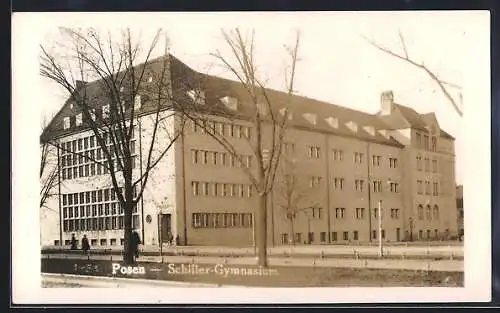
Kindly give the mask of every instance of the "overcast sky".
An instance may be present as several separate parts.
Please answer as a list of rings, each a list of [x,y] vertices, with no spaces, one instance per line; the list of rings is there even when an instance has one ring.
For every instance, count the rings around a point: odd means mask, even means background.
[[[113,14],[37,14],[33,28],[43,44],[48,45],[58,39],[57,26],[99,27],[102,31],[111,28],[115,35],[121,27],[130,27],[137,35],[140,31],[142,42],[147,46],[158,27],[162,27],[170,38],[170,52],[197,71],[233,78],[216,66],[216,60],[209,54],[225,47],[221,35],[221,28],[239,27],[244,31],[255,28],[256,56],[262,75],[269,79],[269,86],[279,89],[283,83],[283,73],[286,55],[283,45],[293,43],[295,29],[300,30],[301,38],[296,76],[296,89],[299,94],[374,114],[379,108],[379,96],[382,91],[392,90],[398,103],[412,107],[419,113],[435,112],[441,128],[456,137],[457,181],[461,183],[463,164],[462,152],[463,148],[461,119],[434,83],[425,73],[370,46],[362,36],[370,38],[389,48],[402,53],[398,31],[403,34],[410,57],[425,64],[443,79],[464,88],[464,64],[474,63],[469,48],[480,29],[481,15],[468,12],[388,12],[268,13],[225,13]],[[42,117],[52,116],[60,107],[65,97],[55,85],[41,79]],[[164,48],[160,45],[154,54],[160,55]],[[457,99],[457,90],[451,90]]]

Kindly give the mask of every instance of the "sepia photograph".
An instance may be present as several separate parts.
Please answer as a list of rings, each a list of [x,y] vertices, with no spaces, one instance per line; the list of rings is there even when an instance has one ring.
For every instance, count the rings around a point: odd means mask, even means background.
[[[394,12],[64,13],[18,13],[13,16],[13,213],[12,217],[13,291],[18,293],[20,301],[58,303],[138,303],[209,302],[229,303],[270,302],[319,302],[477,301],[489,297],[490,265],[490,137],[489,13],[480,11]],[[118,288],[145,288],[140,299],[108,294]]]

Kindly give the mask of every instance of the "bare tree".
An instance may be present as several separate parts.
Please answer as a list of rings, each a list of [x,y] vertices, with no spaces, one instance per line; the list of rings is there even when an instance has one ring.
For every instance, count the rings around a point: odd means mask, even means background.
[[[238,28],[230,31],[222,31],[223,38],[230,52],[224,55],[219,49],[212,55],[222,67],[230,72],[242,87],[245,99],[241,99],[242,106],[245,106],[246,115],[238,110],[231,110],[224,107],[204,105],[199,92],[193,99],[191,106],[186,105],[185,115],[198,127],[202,129],[218,143],[240,164],[246,164],[238,145],[215,129],[212,117],[217,116],[230,120],[242,120],[251,125],[251,132],[241,135],[246,139],[251,155],[255,161],[254,166],[241,166],[242,170],[257,193],[258,197],[255,214],[256,242],[258,249],[258,262],[260,266],[267,267],[267,218],[268,196],[273,188],[281,153],[281,146],[293,108],[291,104],[294,92],[294,81],[300,38],[299,32],[292,47],[285,46],[289,61],[285,76],[286,92],[280,93],[266,88],[265,83],[258,75],[255,52],[254,31],[244,36]]]
[[[402,52],[396,52],[392,50],[381,45],[375,41],[371,39],[364,37],[368,42],[370,44],[381,51],[389,55],[405,62],[419,69],[424,71],[438,86],[441,91],[448,101],[452,106],[457,113],[461,116],[463,115],[462,102],[462,95],[460,91],[457,100],[451,93],[450,88],[452,88],[461,91],[461,86],[448,82],[440,78],[438,75],[422,62],[419,62],[414,59],[410,57],[405,41],[404,37],[401,32],[399,32],[400,44],[401,44]]]
[[[301,212],[305,213],[310,210],[314,210],[318,204],[313,200],[315,195],[313,186],[307,186],[306,182],[305,175],[300,175],[297,170],[297,162],[294,158],[282,157],[279,168],[277,181],[276,192],[278,196],[278,205],[283,211],[287,220],[290,222],[290,228],[291,232],[292,244],[295,244],[295,232],[294,227],[295,221]]]
[[[88,160],[108,174],[115,194],[124,213],[124,263],[129,264],[133,263],[132,214],[143,195],[152,171],[173,145],[183,129],[183,120],[174,110],[175,102],[171,96],[168,56],[152,60],[152,55],[163,35],[162,29],[157,30],[151,44],[144,48],[139,40],[134,40],[130,29],[124,29],[117,40],[109,31],[104,35],[93,29],[75,29],[61,28],[62,38],[57,47],[61,52],[51,52],[41,45],[41,65],[40,74],[63,88],[69,96],[69,100],[82,115],[80,122],[75,122],[76,126],[88,131],[95,137],[96,145],[102,152],[102,158],[79,152],[51,137],[50,130],[42,135],[42,141],[57,147],[61,151]],[[135,143],[131,139],[148,117],[148,135],[142,143],[145,152],[144,160],[140,160],[140,172],[134,170],[136,162]],[[168,54],[168,41],[165,35],[165,54]],[[172,120],[177,123],[176,127],[170,127]]]
[[[41,155],[39,176],[40,182],[40,200],[39,202],[40,208],[51,208],[46,207],[46,203],[49,198],[59,193],[53,191],[56,186],[57,188],[58,180],[58,169],[56,164],[54,164],[50,161],[52,152],[48,143],[42,142],[41,145]]]

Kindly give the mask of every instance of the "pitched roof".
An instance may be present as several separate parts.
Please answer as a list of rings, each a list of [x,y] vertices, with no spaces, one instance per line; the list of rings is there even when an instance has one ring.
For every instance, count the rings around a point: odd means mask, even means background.
[[[382,136],[377,130],[385,130],[390,129],[390,125],[375,115],[358,111],[337,105],[301,96],[295,95],[289,98],[287,93],[266,88],[267,95],[271,100],[273,114],[278,114],[281,109],[287,105],[293,114],[291,125],[295,127],[331,133],[343,136],[354,137],[364,140],[402,147],[395,139]],[[186,92],[189,88],[197,86],[205,92],[205,99],[208,106],[215,106],[224,109],[225,107],[221,100],[224,96],[230,96],[238,99],[238,113],[243,117],[252,117],[254,108],[247,100],[248,94],[245,88],[241,83],[231,80],[197,72],[171,54],[150,61],[147,65],[149,70],[154,71],[162,61],[168,60],[172,85],[172,92],[174,99],[180,103],[184,101],[191,101]],[[81,110],[78,106],[70,107],[71,99],[68,99],[53,119],[40,138],[47,138],[80,131],[86,126],[64,130],[62,126],[64,117],[77,115]],[[101,96],[100,84],[101,80],[85,83],[86,92],[92,97],[92,106],[97,108],[106,104],[106,99]],[[302,116],[308,112],[316,115],[316,123],[312,124]],[[332,117],[338,120],[338,127],[334,127],[325,120]],[[356,133],[345,125],[350,122],[355,122],[358,127]],[[366,131],[362,126],[371,126],[376,130],[373,135]],[[149,107],[147,99],[140,112],[146,113]],[[137,68],[145,65],[139,64]]]

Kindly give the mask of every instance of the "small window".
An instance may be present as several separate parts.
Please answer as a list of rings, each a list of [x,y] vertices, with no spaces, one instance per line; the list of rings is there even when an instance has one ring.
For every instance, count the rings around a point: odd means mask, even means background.
[[[63,129],[65,129],[65,130],[70,128],[70,117],[65,117],[63,120]]]
[[[82,124],[83,119],[82,118],[82,113],[80,113],[76,115],[76,122],[75,120],[76,126],[81,126]]]

